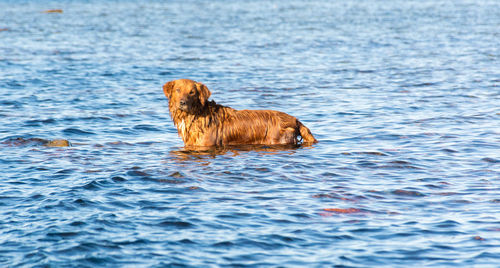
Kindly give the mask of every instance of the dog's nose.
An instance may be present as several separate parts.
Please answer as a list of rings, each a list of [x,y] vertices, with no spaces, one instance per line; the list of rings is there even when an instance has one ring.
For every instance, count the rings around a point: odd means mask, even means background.
[[[186,101],[180,101],[179,105],[180,104],[182,106],[186,105]]]

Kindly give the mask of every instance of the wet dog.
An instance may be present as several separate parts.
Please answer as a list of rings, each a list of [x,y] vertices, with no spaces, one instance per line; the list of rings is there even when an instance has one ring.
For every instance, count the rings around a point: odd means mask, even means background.
[[[217,104],[213,101],[208,101],[211,93],[204,84],[188,79],[180,79],[168,82],[163,87],[164,94],[168,98],[170,115],[178,131],[179,136],[183,139],[185,146],[218,146],[252,144],[268,145],[299,144],[309,144],[317,142],[310,130],[301,123],[297,118],[282,112],[270,110],[237,110]]]

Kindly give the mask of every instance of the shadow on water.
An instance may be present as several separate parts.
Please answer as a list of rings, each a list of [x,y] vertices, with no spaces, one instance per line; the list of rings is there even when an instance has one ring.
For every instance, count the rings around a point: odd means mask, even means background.
[[[174,150],[170,152],[170,155],[182,161],[199,159],[206,158],[215,158],[222,155],[232,154],[232,156],[237,156],[243,153],[254,152],[268,154],[287,154],[291,155],[295,153],[297,149],[306,148],[312,148],[313,145],[300,144],[296,145],[236,145],[217,147],[183,147],[178,150]]]

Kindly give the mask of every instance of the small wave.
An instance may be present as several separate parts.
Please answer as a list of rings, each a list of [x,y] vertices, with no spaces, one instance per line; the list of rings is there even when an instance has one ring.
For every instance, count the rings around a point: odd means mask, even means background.
[[[496,164],[500,163],[500,160],[498,159],[487,157],[482,159],[481,160],[488,163]]]
[[[392,191],[391,193],[398,196],[416,197],[422,197],[426,195],[418,191],[410,190],[397,189],[397,190]]]
[[[88,207],[96,205],[96,203],[91,201],[87,199],[85,199],[79,198],[75,200],[74,199],[73,204],[75,204],[75,206],[84,207]]]
[[[211,245],[212,246],[217,248],[221,248],[220,247],[226,248],[234,246],[234,243],[230,241],[221,241],[223,242],[218,242]]]
[[[356,152],[353,154],[366,155],[382,156],[387,156],[387,154],[381,152],[375,151],[367,151],[365,152]]]
[[[438,228],[452,228],[459,227],[460,225],[460,223],[452,220],[448,220],[440,222],[439,222],[434,225]]]
[[[198,244],[194,241],[189,239],[184,238],[186,239],[182,239],[176,242],[179,244]]]
[[[83,189],[93,191],[98,190],[104,187],[106,183],[104,183],[104,180],[92,180],[92,181],[82,186]]]
[[[42,119],[28,120],[24,122],[25,126],[37,126],[53,124],[57,122],[55,119],[50,118],[48,119]]]
[[[339,214],[354,214],[365,213],[366,211],[356,208],[346,208],[348,209],[340,208],[324,208],[323,211]]]
[[[66,117],[62,119],[59,119],[59,121],[67,123],[70,122],[87,121],[96,122],[103,121],[107,121],[112,120],[112,118],[105,116],[86,116],[82,117]]]
[[[294,237],[282,235],[276,234],[271,234],[273,235],[264,236],[263,238],[264,240],[273,241],[273,240],[276,241],[288,243],[301,242],[305,241],[305,239]]]
[[[126,173],[126,174],[133,177],[148,177],[151,175],[147,173],[139,170],[131,170]]]
[[[177,219],[171,218],[173,219],[168,219],[160,222],[158,225],[165,228],[170,229],[182,229],[193,228],[195,225],[191,223]]]
[[[380,165],[376,166],[376,168],[381,169],[401,169],[416,170],[420,170],[423,168],[410,164],[409,162],[400,160],[395,160],[397,161],[391,161],[387,164]]]
[[[62,131],[64,134],[73,135],[84,136],[91,135],[95,135],[96,133],[90,131],[86,131],[76,128],[67,128]]]
[[[143,124],[139,124],[139,125],[134,126],[133,129],[138,130],[152,131],[156,132],[161,131],[161,130],[155,127],[155,126]]]
[[[139,238],[140,239],[127,239],[123,240],[115,241],[113,243],[119,246],[137,245],[147,245],[153,243],[153,241],[147,239],[143,239]]]
[[[262,249],[267,250],[273,250],[285,247],[289,246],[288,245],[283,243],[276,242],[276,241],[272,242],[267,240],[265,241],[259,239],[259,240],[252,239],[246,238],[241,238],[243,239],[238,239],[232,242],[236,246],[253,247]]]
[[[430,87],[440,84],[439,82],[424,82],[420,83],[410,84],[403,85],[401,86],[405,88],[408,87],[414,87],[418,88],[423,87]]]
[[[120,182],[124,182],[127,180],[124,178],[119,176],[115,176],[111,178],[112,181],[117,183]]]
[[[54,236],[52,237],[57,237],[65,239],[72,238],[77,236],[81,234],[78,232],[50,232],[46,234],[49,237]]]

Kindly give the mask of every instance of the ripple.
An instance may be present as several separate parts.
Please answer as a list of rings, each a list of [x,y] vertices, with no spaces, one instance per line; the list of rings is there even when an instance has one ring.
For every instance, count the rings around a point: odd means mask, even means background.
[[[181,229],[194,228],[195,226],[194,224],[174,218],[169,218],[165,220],[160,222],[159,225],[161,227],[169,229]]]
[[[235,245],[233,242],[227,241],[221,241],[223,242],[218,242],[211,245],[212,246],[218,248],[227,248],[231,247]]]
[[[87,225],[87,223],[79,221],[76,221],[69,224],[71,226],[78,227]]]
[[[126,174],[133,177],[148,177],[151,175],[147,173],[139,170],[130,170],[132,171],[128,171]]]
[[[86,199],[79,198],[75,200],[74,199],[73,203],[78,206],[85,207],[91,207],[97,205],[97,203]],[[86,187],[88,188],[89,186],[87,185],[83,187],[85,188]],[[92,185],[91,187],[93,187]]]
[[[367,155],[382,156],[387,156],[387,154],[380,152],[372,151],[374,152],[357,152],[354,154]]]
[[[156,127],[151,125],[140,124],[135,126],[134,125],[133,129],[138,130],[153,131],[155,132],[162,131]]]
[[[500,163],[500,160],[498,159],[492,158],[486,157],[488,158],[483,158],[481,159],[482,161],[494,164]]]
[[[331,212],[339,214],[350,214],[359,213],[363,213],[363,211],[359,209],[355,208],[349,208],[345,209],[339,208],[325,208],[324,211]]]
[[[118,182],[116,183],[120,182],[124,182],[127,180],[124,178],[119,176],[115,176],[110,179],[114,182]]]
[[[392,191],[392,194],[399,196],[416,197],[421,197],[425,196],[424,194],[418,191],[408,190],[401,189],[397,189],[397,190]]]
[[[132,239],[128,239],[119,241],[113,241],[113,244],[115,244],[118,246],[129,246],[144,245],[148,245],[154,243],[153,241],[146,239],[138,238],[140,239],[133,238]]]
[[[197,244],[197,243],[189,239],[182,239],[178,241],[177,242],[177,243],[185,245],[183,244],[189,244],[194,245],[192,244]]]
[[[67,128],[62,131],[65,134],[72,136],[81,136],[96,135],[96,133],[90,131],[86,131],[76,128]]]
[[[72,238],[80,235],[82,233],[76,232],[50,232],[46,234],[48,235],[46,236],[51,237],[57,237],[63,239],[72,239]]]
[[[93,180],[88,183],[82,186],[82,188],[86,190],[95,191],[100,189],[104,187],[104,183],[103,185],[102,180]]]
[[[461,224],[455,221],[449,220],[445,220],[447,221],[440,222],[436,224],[436,227],[441,228],[448,228],[461,226],[459,225]]]
[[[28,120],[24,122],[26,126],[38,126],[54,124],[57,122],[55,119],[49,118],[50,119],[36,120]]]

